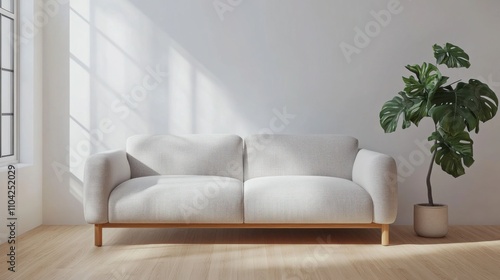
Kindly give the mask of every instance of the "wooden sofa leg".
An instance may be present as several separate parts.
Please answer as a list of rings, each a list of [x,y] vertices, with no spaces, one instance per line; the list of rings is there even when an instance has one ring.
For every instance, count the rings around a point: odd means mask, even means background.
[[[381,244],[384,246],[388,246],[389,244],[389,235],[390,229],[389,231],[390,225],[388,224],[382,224],[381,231]]]
[[[95,243],[95,246],[100,247],[102,246],[102,229],[103,229],[102,225],[98,224],[95,224],[95,235],[94,239]]]

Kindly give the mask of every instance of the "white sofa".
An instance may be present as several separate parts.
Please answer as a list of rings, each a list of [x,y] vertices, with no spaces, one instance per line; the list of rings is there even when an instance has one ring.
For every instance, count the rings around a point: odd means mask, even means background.
[[[127,141],[126,150],[118,150],[96,154],[88,158],[85,168],[84,189],[84,211],[86,222],[95,225],[95,246],[102,246],[102,228],[119,227],[195,227],[260,228],[380,228],[382,233],[382,245],[389,245],[389,224],[394,222],[397,212],[397,186],[395,161],[386,155],[358,148],[358,142],[355,138],[339,135],[268,135],[260,134],[247,137],[244,141],[237,135],[155,135],[141,135],[130,137]]]

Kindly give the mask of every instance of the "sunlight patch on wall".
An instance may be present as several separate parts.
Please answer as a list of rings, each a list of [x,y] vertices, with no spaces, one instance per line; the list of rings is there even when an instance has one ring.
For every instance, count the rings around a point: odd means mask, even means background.
[[[70,100],[70,113],[71,117],[77,120],[82,125],[87,128],[90,126],[90,116],[89,112],[90,108],[90,76],[87,70],[82,67],[75,59],[70,59],[70,93],[71,91]]]
[[[215,76],[182,45],[174,41],[164,29],[130,3],[122,1],[111,0],[107,1],[74,1],[70,8],[70,111],[69,170],[76,179],[75,186],[83,179],[84,162],[89,155],[111,148],[124,147],[126,138],[131,135],[145,133],[177,134],[194,133],[233,133],[237,134],[249,125],[239,113],[229,93]]]
[[[92,1],[86,0],[71,0],[70,3],[70,10],[73,12],[78,13],[78,15],[88,22],[90,21],[90,2]]]
[[[69,183],[70,186],[69,187],[70,194],[74,197],[81,203],[83,203],[83,187],[82,180],[77,178],[73,176],[70,176]]]
[[[235,105],[229,96],[230,94],[211,74],[206,68],[198,62],[185,50],[176,43],[172,41],[169,51],[169,70],[168,107],[168,121],[170,133],[178,133],[182,134],[189,133],[226,133],[237,134],[252,125],[235,109],[242,104]]]
[[[89,44],[90,38],[90,27],[88,21],[88,6],[87,1],[75,1],[71,3],[69,12],[70,38],[69,85],[70,94],[69,103],[70,114],[69,129],[69,158],[68,167],[71,174],[70,179],[70,191],[77,199],[81,200],[81,194],[79,195],[77,190],[81,187],[81,183],[76,182],[73,176],[83,182],[83,164],[86,158],[91,152],[89,129],[91,122],[91,116],[89,115],[90,105],[90,95],[91,88],[90,80],[91,78],[88,70],[91,65]]]
[[[89,91],[90,91],[89,84],[90,77],[87,71],[79,64],[75,60],[70,60],[70,124],[69,133],[70,131],[69,144],[69,167],[70,171],[81,180],[83,180],[83,164],[84,160],[90,153],[89,132],[88,134],[90,123],[90,116],[88,113],[90,108]]]
[[[107,41],[115,46],[115,50],[122,56],[126,58],[127,63],[127,67],[143,67],[141,57],[145,55],[150,55],[144,50],[151,50],[158,46],[150,43],[158,37],[162,37],[161,31],[158,28],[150,19],[135,7],[126,1],[119,0],[101,1],[94,0],[92,3],[92,9],[93,17],[92,24],[95,29],[95,33],[105,37]],[[95,49],[100,51],[95,54],[97,54],[101,51],[98,45]]]
[[[190,62],[174,48],[169,48],[169,65],[170,81],[168,93],[168,111],[170,116],[173,116],[168,119],[168,124],[173,133],[192,133],[194,127],[193,118],[193,114],[195,98],[193,90],[194,87],[193,82],[194,71]]]
[[[160,32],[151,35],[152,30],[158,30],[153,22],[149,19],[135,7],[126,1],[92,1],[93,27],[93,59],[95,66],[91,70],[91,74],[94,76],[92,98],[95,104],[91,112],[96,116],[93,126],[97,126],[99,119],[106,116],[113,120],[116,130],[111,134],[107,135],[105,142],[124,144],[125,136],[141,133],[147,133],[154,124],[151,121],[150,114],[156,114],[155,109],[147,107],[155,106],[159,103],[154,101],[163,80],[159,83],[150,79],[151,72],[158,67],[164,67],[162,57],[151,57],[163,45],[168,45],[168,39],[158,40],[162,43],[153,45],[153,38],[159,37],[164,38]]]
[[[230,121],[235,123],[232,129],[234,132],[228,129],[228,133],[237,133],[238,130],[244,131],[244,129],[248,127],[249,124],[234,111],[235,106],[227,99],[227,93],[215,84],[214,81],[201,71],[196,71],[194,84],[197,101],[194,105],[193,110],[196,112],[195,117],[195,131],[198,133],[213,133],[221,128],[221,125],[227,124]]]
[[[79,13],[73,9],[70,9],[70,33],[69,31],[70,39],[70,53],[74,56],[78,58],[85,66],[90,67],[90,51],[88,42],[90,41],[90,29],[88,21],[82,17],[80,13]]]

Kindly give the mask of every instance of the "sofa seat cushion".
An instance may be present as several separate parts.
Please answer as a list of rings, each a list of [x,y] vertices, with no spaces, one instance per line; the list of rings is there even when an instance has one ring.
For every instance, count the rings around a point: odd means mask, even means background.
[[[164,175],[162,176],[151,176],[134,178],[119,185],[111,192],[109,199],[109,223],[243,223],[243,196],[242,181],[233,178],[214,176],[186,176]]]
[[[268,177],[261,177],[249,180],[244,183],[244,216],[245,223],[363,223],[371,223],[373,219],[373,205],[370,195],[360,186],[349,180],[334,177],[318,176],[270,176]]]

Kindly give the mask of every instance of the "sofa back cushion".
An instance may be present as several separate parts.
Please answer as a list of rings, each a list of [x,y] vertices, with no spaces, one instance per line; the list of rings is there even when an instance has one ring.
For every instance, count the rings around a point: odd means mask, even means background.
[[[139,135],[128,138],[126,148],[128,158],[130,165],[132,178],[155,175],[199,175],[231,177],[236,179],[243,180],[243,142],[242,138],[236,135],[198,135],[194,134],[181,136],[177,135]]]
[[[250,136],[245,139],[244,166],[245,181],[253,178],[269,176],[309,175],[320,176],[329,176],[342,178],[351,180],[354,161],[358,150],[358,140],[352,137],[340,135],[272,135],[260,134]]]

